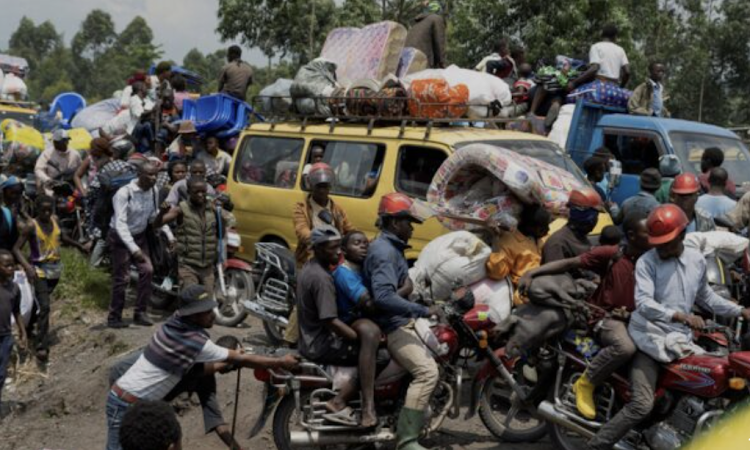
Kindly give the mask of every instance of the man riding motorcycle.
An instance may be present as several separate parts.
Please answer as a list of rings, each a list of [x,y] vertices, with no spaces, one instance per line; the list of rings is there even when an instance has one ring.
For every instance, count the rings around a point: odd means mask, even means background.
[[[613,419],[606,423],[589,443],[589,447],[594,450],[611,448],[633,428],[649,415],[654,405],[654,396],[661,363],[667,363],[691,354],[702,353],[702,349],[692,343],[692,329],[702,329],[705,325],[702,318],[691,313],[693,306],[696,302],[713,313],[721,316],[734,317],[742,315],[746,320],[750,319],[750,309],[743,309],[738,305],[726,300],[714,292],[708,284],[706,276],[706,263],[702,254],[696,250],[685,248],[683,242],[689,219],[679,206],[667,204],[658,207],[652,211],[647,220],[649,243],[655,247],[640,258],[636,265],[635,311],[632,315],[628,330],[638,349],[630,369],[631,399],[617,414]]]
[[[605,381],[618,369],[630,361],[636,352],[636,348],[627,331],[628,316],[635,308],[634,298],[635,282],[635,263],[641,255],[650,249],[646,224],[646,215],[635,211],[625,218],[623,226],[627,241],[625,246],[599,246],[579,256],[549,263],[526,273],[519,282],[519,290],[526,291],[534,279],[538,277],[563,273],[580,269],[592,271],[601,277],[601,282],[589,302],[613,314],[613,318],[604,319],[595,326],[598,341],[603,348],[590,363],[588,368],[575,384],[577,407],[582,416],[590,420],[596,417],[596,406],[594,402],[594,389]]]
[[[425,413],[432,394],[438,384],[439,374],[437,363],[427,353],[415,329],[415,319],[428,316],[437,311],[409,301],[398,295],[398,290],[408,279],[408,265],[404,255],[413,231],[413,223],[423,222],[413,213],[413,200],[404,194],[391,193],[382,197],[378,210],[380,234],[370,245],[363,269],[363,277],[371,293],[376,311],[373,317],[382,330],[388,337],[388,349],[393,359],[412,375],[413,379],[407,391],[405,403],[399,415],[397,426],[397,450],[424,450],[418,440],[425,421]]]
[[[70,175],[71,181],[75,170],[81,165],[81,158],[79,153],[68,149],[70,138],[66,130],[59,129],[54,131],[52,139],[53,141],[53,148],[46,149],[37,160],[34,173],[37,181],[37,188],[39,191],[43,190],[48,195],[52,196],[53,192],[50,186],[50,182],[65,175]]]

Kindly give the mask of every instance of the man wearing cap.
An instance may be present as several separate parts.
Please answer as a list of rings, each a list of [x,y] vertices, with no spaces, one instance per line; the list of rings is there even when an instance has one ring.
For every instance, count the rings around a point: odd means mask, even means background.
[[[408,281],[408,264],[404,254],[413,232],[413,224],[423,222],[414,213],[413,200],[402,193],[391,193],[382,197],[378,209],[380,234],[370,245],[363,267],[363,279],[371,294],[376,312],[372,318],[388,337],[388,349],[393,359],[412,375],[413,379],[408,388],[404,404],[399,416],[397,426],[397,450],[424,450],[418,441],[425,419],[425,412],[439,379],[439,372],[436,361],[425,352],[422,341],[415,329],[415,319],[426,317],[439,312],[439,307],[428,308],[408,300],[399,295],[399,289]]]
[[[80,155],[77,151],[68,151],[68,145],[70,140],[67,130],[59,129],[54,131],[52,136],[53,144],[53,148],[48,148],[41,154],[36,163],[34,172],[37,183],[37,187],[41,192],[42,190],[48,195],[53,195],[53,191],[49,187],[49,182],[65,174],[70,174],[72,181],[72,175],[82,162]]]
[[[304,202],[296,203],[293,215],[293,222],[298,241],[295,255],[297,266],[302,267],[313,255],[310,240],[312,229],[326,225],[332,226],[342,235],[354,230],[344,210],[329,197],[330,191],[335,181],[335,175],[331,167],[324,163],[315,163],[311,167],[306,180],[312,190]],[[296,343],[298,338],[297,314],[296,309],[291,312],[285,335],[285,340],[290,343]]]
[[[602,199],[596,191],[590,188],[573,190],[569,197],[568,206],[570,211],[568,221],[565,226],[551,235],[544,244],[542,255],[542,264],[578,256],[592,248],[587,236],[597,226],[599,214],[602,208]]]
[[[337,229],[342,236],[355,228],[350,223],[344,210],[330,198],[330,192],[335,182],[335,176],[331,167],[324,163],[317,163],[312,166],[308,175],[308,181],[312,192],[307,196],[306,201],[297,203],[293,215],[294,227],[298,240],[295,254],[298,267],[303,266],[312,256],[312,249],[310,245],[310,237],[313,228],[325,225],[330,225]]]
[[[716,294],[708,285],[705,258],[699,251],[687,248],[683,245],[688,219],[684,212],[676,205],[668,204],[655,208],[647,219],[648,239],[653,248],[640,257],[636,265],[635,310],[631,317],[628,330],[638,349],[631,366],[630,377],[631,399],[612,420],[606,423],[589,443],[589,447],[594,450],[610,449],[634,427],[650,414],[654,404],[654,395],[661,365],[689,355],[705,353],[701,348],[693,343],[693,329],[702,329],[705,325],[702,318],[691,313],[695,302],[714,314],[725,317],[737,317],[742,315],[746,320],[750,319],[750,309],[744,309]]]
[[[338,265],[341,251],[340,246],[342,238],[337,229],[329,225],[313,228],[310,240],[314,253],[313,258],[308,261],[300,272],[297,281],[297,305],[299,328],[299,348],[300,354],[315,362],[337,366],[358,367],[363,396],[362,415],[360,424],[364,427],[371,427],[377,424],[374,401],[375,366],[377,349],[380,338],[380,330],[371,321],[364,319],[356,320],[350,326],[339,318],[335,285],[331,269]],[[352,424],[351,414],[346,409],[346,403],[356,392],[356,384],[348,385],[339,390],[338,395],[326,405],[330,413],[325,417],[334,422],[350,425],[358,425],[355,420]]]
[[[647,215],[660,204],[655,195],[656,192],[661,186],[662,179],[659,170],[652,168],[648,168],[643,171],[640,176],[640,192],[634,196],[629,198],[622,203],[619,214],[615,217],[613,217],[613,221],[617,224],[621,224],[628,215],[635,213],[643,214]]]
[[[669,154],[659,157],[659,171],[662,177],[661,185],[655,194],[656,199],[662,204],[671,202],[669,199],[671,187],[675,177],[676,177],[682,173],[681,163],[677,155]]]
[[[214,309],[218,306],[203,286],[193,285],[186,288],[181,292],[179,308],[176,313],[160,326],[139,358],[112,386],[107,399],[106,412],[108,429],[107,450],[120,450],[119,437],[119,430],[122,418],[129,407],[139,400],[163,400],[196,363],[211,364],[227,362],[241,367],[260,368],[278,368],[291,369],[297,366],[297,358],[292,355],[276,358],[247,354],[221,347],[211,341],[207,329],[213,326],[215,318]]]
[[[167,150],[167,154],[170,161],[179,159],[186,160],[191,160],[200,148],[197,129],[191,120],[184,120],[180,122],[177,132],[178,137],[170,144]]]
[[[707,213],[696,206],[700,190],[700,182],[694,174],[686,173],[676,177],[672,185],[670,192],[670,202],[680,207],[687,216],[689,223],[685,232],[699,232],[714,231],[716,227],[712,217]]]

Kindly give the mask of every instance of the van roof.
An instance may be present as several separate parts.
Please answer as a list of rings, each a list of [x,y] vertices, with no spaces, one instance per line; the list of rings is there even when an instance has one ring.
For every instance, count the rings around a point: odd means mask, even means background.
[[[320,135],[360,137],[371,137],[389,139],[399,139],[438,142],[452,146],[462,142],[488,140],[536,140],[550,142],[547,138],[536,134],[516,131],[450,126],[409,126],[403,127],[403,135],[401,126],[378,126],[370,128],[365,124],[343,124],[337,123],[332,130],[330,123],[316,123],[303,126],[300,122],[265,123],[259,122],[251,125],[245,132],[260,131],[269,131],[289,134]]]
[[[703,123],[684,120],[667,118],[659,118],[621,114],[610,114],[602,116],[597,126],[604,127],[615,127],[620,128],[625,127],[650,130],[666,134],[674,131],[681,132],[702,134],[735,139],[740,139],[737,135],[731,131],[718,126]]]

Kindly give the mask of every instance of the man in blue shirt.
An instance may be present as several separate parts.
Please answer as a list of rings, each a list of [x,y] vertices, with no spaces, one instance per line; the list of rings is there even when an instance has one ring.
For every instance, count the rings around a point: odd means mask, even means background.
[[[661,365],[694,354],[705,353],[702,349],[693,343],[693,330],[699,330],[705,327],[703,319],[691,312],[695,303],[714,314],[725,317],[743,317],[750,320],[750,309],[746,309],[721,297],[712,290],[707,281],[705,258],[697,250],[686,248],[683,243],[689,219],[679,206],[668,204],[657,207],[647,218],[649,243],[655,247],[641,256],[636,264],[635,310],[631,316],[628,331],[638,349],[630,368],[631,399],[614,417],[603,426],[589,443],[589,448],[593,450],[610,449],[634,427],[649,415],[654,405],[654,397]]]
[[[397,430],[397,450],[425,450],[418,442],[425,419],[425,415],[431,396],[439,381],[439,372],[437,364],[427,353],[422,342],[415,329],[415,319],[430,316],[432,311],[426,307],[406,300],[397,292],[408,280],[408,265],[404,255],[413,231],[413,223],[422,223],[413,211],[413,202],[408,196],[398,193],[384,195],[379,206],[379,226],[381,233],[370,245],[363,269],[364,280],[371,293],[375,309],[374,319],[388,337],[388,349],[392,358],[412,375],[413,379],[407,391],[405,402],[398,419]]]
[[[708,193],[702,195],[697,199],[696,207],[706,213],[712,218],[723,216],[730,211],[736,206],[737,202],[729,197],[725,193],[725,188],[728,177],[727,171],[721,167],[714,167],[710,172],[708,181],[710,187]]]

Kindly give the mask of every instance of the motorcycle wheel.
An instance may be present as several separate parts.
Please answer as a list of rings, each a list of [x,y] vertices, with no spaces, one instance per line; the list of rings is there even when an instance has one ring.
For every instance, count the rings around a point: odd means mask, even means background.
[[[281,345],[285,343],[284,337],[286,328],[267,320],[263,320],[263,327],[266,335],[271,345],[277,346]]]
[[[552,423],[548,423],[548,432],[554,448],[562,450],[577,450],[587,448],[588,439],[559,425]]]
[[[517,399],[517,394],[497,375],[486,380],[483,387],[479,408],[479,415],[486,428],[497,438],[507,442],[516,443],[529,443],[539,441],[547,432],[547,422],[536,417],[527,410],[522,408]]]
[[[292,447],[290,440],[290,431],[300,429],[296,408],[295,400],[293,395],[286,395],[277,406],[273,419],[273,436],[277,450],[329,450],[359,448],[363,446],[349,446],[345,445],[329,446],[296,446]],[[308,404],[309,393],[301,393],[301,400],[302,404]]]
[[[247,313],[240,303],[242,299],[249,299],[253,298],[255,294],[255,290],[252,278],[249,273],[236,269],[227,269],[224,271],[225,277],[225,283],[227,291],[227,298],[222,298],[220,283],[216,279],[215,286],[215,295],[219,306],[214,310],[216,315],[216,323],[222,326],[231,327],[235,327],[244,321],[247,316]]]

